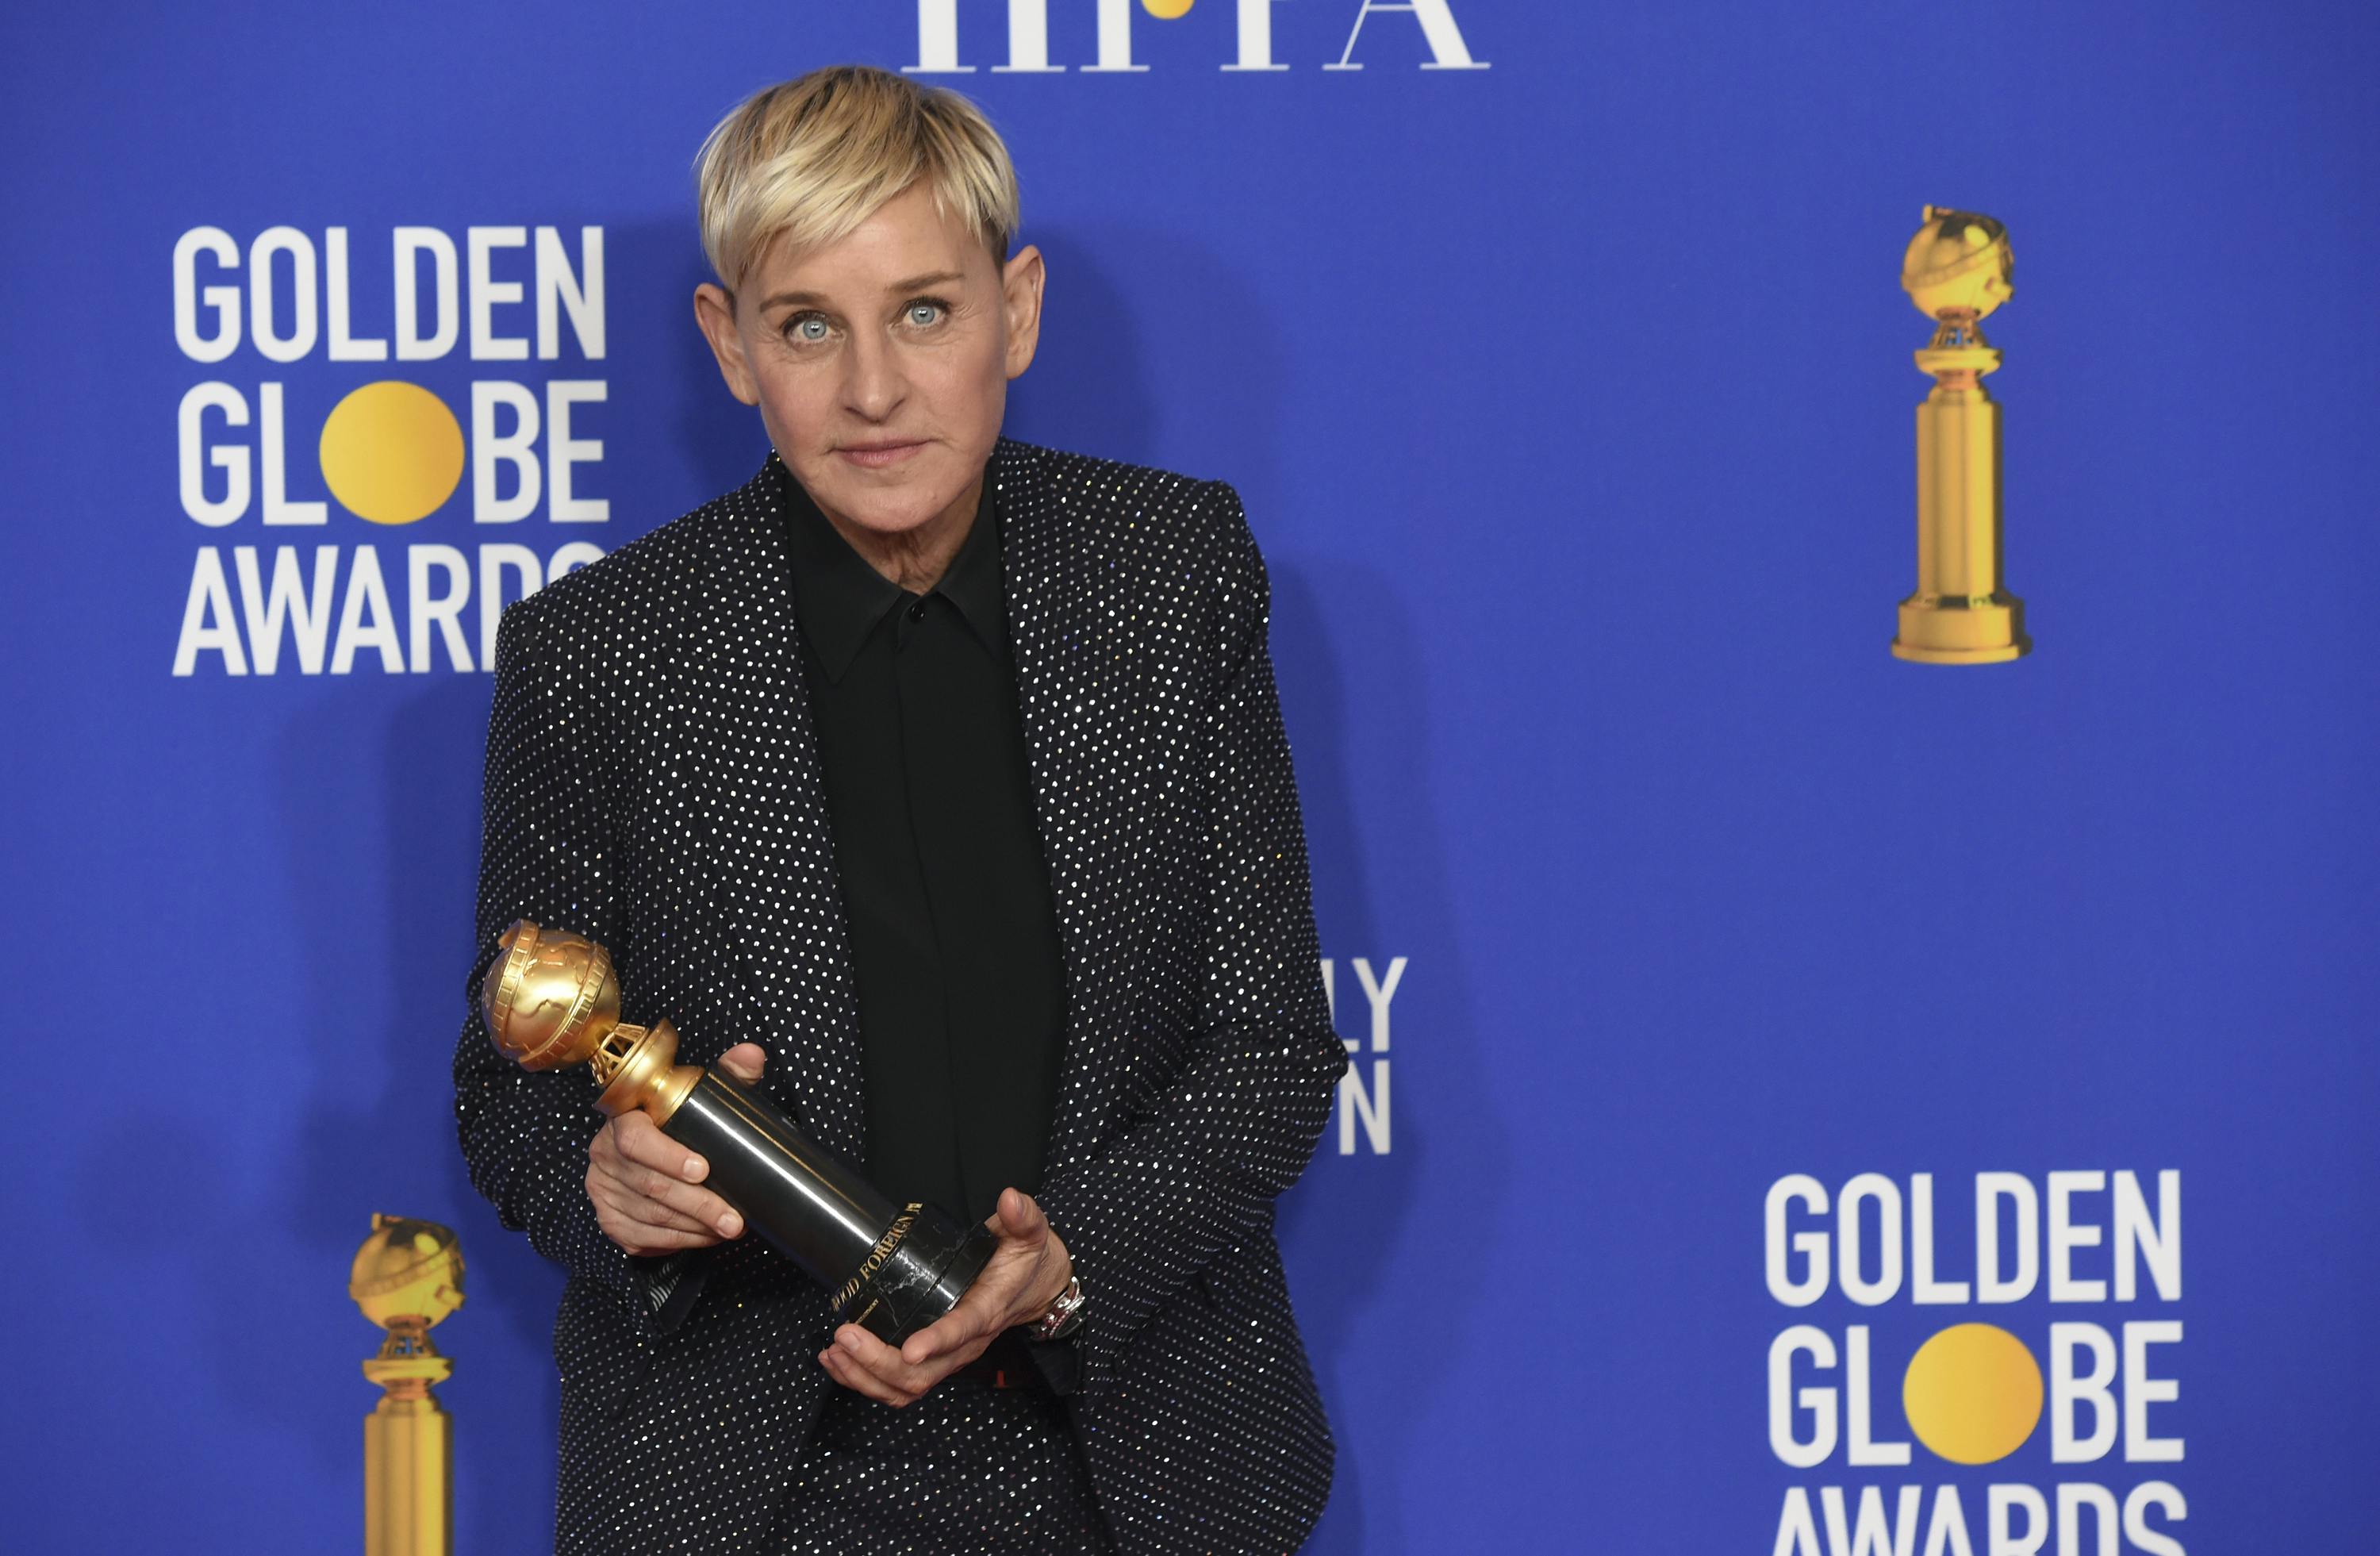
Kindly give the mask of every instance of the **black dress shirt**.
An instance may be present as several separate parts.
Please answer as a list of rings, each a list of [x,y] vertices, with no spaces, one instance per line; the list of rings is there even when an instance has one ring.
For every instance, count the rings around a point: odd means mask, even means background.
[[[1002,1187],[1038,1188],[1056,1090],[1065,1015],[1064,977],[1055,908],[1035,816],[1005,617],[998,506],[990,479],[967,537],[935,587],[921,597],[884,577],[845,541],[780,462],[794,565],[794,596],[846,915],[864,1044],[868,1178],[896,1201],[928,1200],[964,1219],[990,1217]]]

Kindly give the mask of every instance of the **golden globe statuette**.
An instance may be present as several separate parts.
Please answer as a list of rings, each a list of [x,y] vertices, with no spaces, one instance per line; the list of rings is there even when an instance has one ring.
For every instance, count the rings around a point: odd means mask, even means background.
[[[375,1213],[372,1234],[361,1245],[351,1269],[349,1294],[366,1316],[388,1331],[378,1355],[361,1365],[367,1378],[383,1387],[383,1395],[365,1422],[365,1556],[447,1556],[452,1548],[451,1420],[430,1390],[450,1375],[452,1363],[432,1347],[427,1331],[462,1304],[463,1261],[453,1232],[435,1223]]]
[[[1914,353],[1917,366],[1936,379],[1935,387],[1917,409],[1918,574],[1916,591],[1899,606],[1899,629],[1890,650],[1900,659],[1927,663],[1988,663],[2016,659],[2029,650],[2022,602],[2002,587],[1999,407],[1982,387],[1981,377],[2000,367],[2001,356],[1983,337],[1979,322],[2012,295],[2012,259],[2005,228],[1989,216],[1927,205],[1921,228],[1905,251],[1901,282],[1917,308],[1938,324],[1931,344]]]
[[[666,1019],[649,1028],[620,1023],[621,991],[606,948],[577,935],[520,920],[506,930],[480,986],[482,1006],[494,1044],[526,1069],[541,1070],[586,1063],[601,1090],[593,1105],[609,1118],[640,1110],[673,1138],[705,1158],[710,1167],[704,1182],[756,1231],[827,1289],[837,1320],[856,1323],[894,1346],[953,1308],[998,1245],[983,1223],[964,1224],[931,1204],[896,1205],[836,1158],[814,1144],[769,1102],[722,1071],[674,1064],[679,1037]]]

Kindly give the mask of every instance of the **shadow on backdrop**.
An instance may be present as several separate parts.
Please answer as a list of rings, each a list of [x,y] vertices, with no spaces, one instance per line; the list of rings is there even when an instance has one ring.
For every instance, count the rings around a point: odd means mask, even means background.
[[[1491,1122],[1447,875],[1424,760],[1432,740],[1423,657],[1390,577],[1353,558],[1273,560],[1272,645],[1305,820],[1322,952],[1333,959],[1336,1029],[1360,1045],[1350,1060],[1371,1072],[1370,1008],[1352,959],[1367,957],[1378,979],[1405,946],[1443,948],[1442,958],[1410,964],[1391,1000],[1391,1074],[1406,1077],[1390,1095],[1390,1150],[1373,1155],[1359,1122],[1351,1155],[1340,1155],[1343,1121],[1334,1112],[1306,1178],[1283,1198],[1280,1222],[1298,1316],[1341,1441],[1340,1484],[1308,1549],[1315,1556],[1384,1556],[1408,1550],[1402,1528],[1366,1527],[1364,1510],[1398,1507],[1395,1498],[1357,1494],[1366,1474],[1397,1480],[1419,1448],[1408,1436],[1419,1414],[1364,1413],[1364,1456],[1349,1453],[1355,1404],[1389,1391],[1416,1402],[1454,1384],[1451,1336],[1488,1317],[1476,1284],[1450,1281],[1439,1310],[1445,1334],[1385,1334],[1363,1329],[1393,1258],[1448,1258],[1474,1236],[1476,1207],[1499,1204],[1511,1170],[1501,1133]],[[1430,1161],[1435,1142],[1448,1135],[1465,1141],[1459,1171]],[[1366,860],[1392,856],[1400,862],[1396,887],[1375,885]],[[1395,723],[1350,682],[1396,690]],[[1367,709],[1378,722],[1365,729],[1353,711]],[[1352,807],[1359,789],[1370,801],[1360,818]],[[1418,1237],[1438,1246],[1401,1246]]]

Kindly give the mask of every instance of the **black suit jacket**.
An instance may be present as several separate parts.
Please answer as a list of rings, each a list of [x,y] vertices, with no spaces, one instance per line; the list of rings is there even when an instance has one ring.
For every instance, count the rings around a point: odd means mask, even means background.
[[[1038,827],[1059,913],[1069,1017],[1039,1202],[1071,1251],[1088,1297],[1068,1405],[1109,1523],[1123,1552],[1286,1551],[1303,1541],[1327,1498],[1334,1448],[1293,1316],[1273,1231],[1274,1199],[1307,1164],[1346,1062],[1321,989],[1302,824],[1267,642],[1268,577],[1231,487],[1001,440],[988,467],[1004,517],[1004,585]],[[699,1064],[747,1039],[767,1050],[766,1090],[818,1141],[866,1171],[860,1039],[829,825],[801,672],[774,471],[552,584],[503,614],[488,749],[474,991],[503,929],[519,917],[583,932],[612,950],[630,1021],[671,1019]],[[557,1549],[569,1551],[759,1550],[829,1380],[814,1361],[834,1329],[824,1291],[753,1236],[666,1262],[629,1258],[601,1233],[583,1183],[598,1120],[583,1074],[521,1072],[493,1050],[474,1003],[455,1053],[458,1130],[474,1185],[570,1275],[554,1331],[562,1392]]]

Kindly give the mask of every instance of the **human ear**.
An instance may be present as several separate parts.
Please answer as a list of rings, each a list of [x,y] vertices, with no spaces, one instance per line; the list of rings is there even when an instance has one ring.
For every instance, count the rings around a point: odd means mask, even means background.
[[[1010,259],[1002,269],[1002,282],[1006,326],[1004,375],[1012,381],[1022,374],[1029,365],[1037,350],[1045,274],[1044,261],[1037,248],[1029,245]]]
[[[735,321],[734,300],[722,287],[710,282],[697,286],[693,300],[698,325],[709,344],[730,392],[741,402],[750,407],[759,404],[758,382],[750,367]]]

